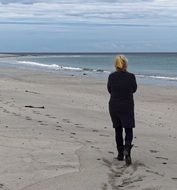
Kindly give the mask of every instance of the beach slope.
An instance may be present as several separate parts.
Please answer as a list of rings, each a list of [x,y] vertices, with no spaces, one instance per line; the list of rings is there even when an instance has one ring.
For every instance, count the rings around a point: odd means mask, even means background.
[[[108,105],[109,95],[106,88],[106,80],[93,79],[86,77],[62,76],[52,73],[35,71],[0,68],[0,175],[0,189],[7,190],[97,190],[124,190],[128,189],[135,190],[176,190],[177,184],[177,153],[176,149],[177,137],[177,88],[171,87],[139,86],[135,99],[136,127],[134,131],[134,147],[132,153],[133,164],[127,168],[123,162],[119,162],[114,158],[117,156],[114,138],[114,132],[108,111]]]

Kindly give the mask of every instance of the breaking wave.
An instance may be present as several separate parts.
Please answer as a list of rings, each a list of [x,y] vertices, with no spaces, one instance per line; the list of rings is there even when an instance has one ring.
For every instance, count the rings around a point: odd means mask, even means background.
[[[15,63],[12,64],[25,65],[23,66],[39,67],[54,70],[65,70],[85,72],[90,72],[103,73],[107,74],[107,75],[111,73],[111,71],[108,71],[101,69],[84,68],[78,67],[65,66],[54,64],[46,64],[37,62],[27,61],[18,61]],[[158,80],[175,81],[177,81],[177,76],[165,76],[161,75],[145,74],[139,74],[141,73],[135,75],[137,76],[135,77],[140,78],[144,78]]]

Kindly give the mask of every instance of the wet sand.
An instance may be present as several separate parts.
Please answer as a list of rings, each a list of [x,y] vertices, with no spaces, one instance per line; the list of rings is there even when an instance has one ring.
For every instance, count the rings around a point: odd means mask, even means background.
[[[61,76],[54,74],[36,71],[29,71],[3,68],[0,68],[0,180],[0,189],[7,190],[107,190],[124,190],[128,189],[135,190],[176,190],[177,184],[177,153],[176,149],[177,137],[177,88],[173,87],[160,87],[140,85],[135,96],[136,127],[134,131],[134,147],[132,151],[133,164],[127,168],[123,162],[119,162],[115,158],[117,155],[114,137],[114,132],[108,111],[108,105],[109,95],[106,88],[106,80],[90,79],[86,76],[81,77],[69,76]]]

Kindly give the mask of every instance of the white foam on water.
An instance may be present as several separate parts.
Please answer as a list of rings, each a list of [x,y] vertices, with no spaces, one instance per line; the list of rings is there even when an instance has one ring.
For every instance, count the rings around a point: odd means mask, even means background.
[[[173,81],[177,81],[177,77],[164,76],[160,76],[156,75],[158,76],[154,75],[146,75],[138,74],[135,76],[142,78],[150,78],[155,79],[166,80],[170,81],[168,80]]]
[[[82,71],[82,68],[72,67],[62,66],[55,64],[51,64],[51,65],[49,64],[45,64],[36,62],[26,61],[18,61],[17,64],[20,64],[30,66],[36,66],[50,69],[61,70],[69,70]]]
[[[29,61],[19,61],[15,62],[11,62],[11,64],[15,64],[34,67],[39,67],[48,69],[57,70],[63,70],[78,71],[91,72],[98,73],[102,73],[109,74],[112,72],[110,71],[109,71],[98,69],[83,68],[77,67],[63,66],[55,64],[46,64],[37,62]],[[177,81],[177,77],[175,76],[165,76],[155,75],[137,74],[135,75],[139,78],[146,78],[157,80],[155,79],[160,80],[173,81]]]
[[[49,64],[44,64],[36,62],[26,61],[18,61],[17,64],[19,64],[31,66],[36,66],[48,68],[56,69],[60,69],[62,67],[60,66],[55,64],[47,65]]]
[[[166,80],[170,80],[177,81],[177,77],[172,77],[158,76],[150,76],[150,78],[159,79]]]
[[[68,67],[64,66],[66,67],[62,66],[62,69],[69,70],[82,71],[83,69],[82,68],[72,67]]]

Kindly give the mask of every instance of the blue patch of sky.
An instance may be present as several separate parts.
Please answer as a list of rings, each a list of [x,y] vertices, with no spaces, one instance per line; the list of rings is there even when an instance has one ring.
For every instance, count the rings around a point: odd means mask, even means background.
[[[0,0],[0,30],[0,40],[1,44],[0,48],[0,52],[54,52],[172,52],[177,51],[177,39],[176,41],[177,26],[176,22],[177,16],[177,3],[173,0],[170,5],[167,0],[162,1],[152,0],[137,0],[133,1],[127,0],[118,0],[112,1],[104,0],[89,0],[91,1],[75,0],[71,1],[53,0],[49,1],[45,0]]]
[[[46,25],[20,24],[15,25],[1,24],[0,27],[0,40],[2,45],[0,47],[0,52],[6,51],[17,52],[15,51],[22,52],[24,51],[31,52],[82,52],[80,51],[87,52],[147,52],[145,51],[154,52],[171,52],[176,50],[176,42],[175,35],[176,37],[177,28],[175,27],[171,28],[167,27],[153,27],[131,26],[131,28],[124,26],[100,26],[92,25],[94,26],[74,25],[70,26],[69,24],[57,25],[52,25],[50,26]],[[161,32],[163,29],[163,33]]]

